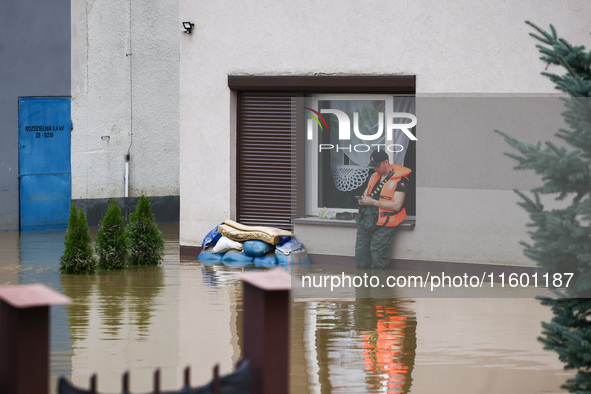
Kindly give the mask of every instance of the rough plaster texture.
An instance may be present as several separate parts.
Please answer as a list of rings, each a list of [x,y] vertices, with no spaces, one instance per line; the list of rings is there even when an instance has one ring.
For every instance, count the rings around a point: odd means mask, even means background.
[[[74,127],[72,134],[72,199],[83,199],[121,197],[125,195],[124,178],[126,155],[130,154],[129,174],[129,195],[133,197],[143,194],[151,196],[179,195],[179,119],[178,115],[179,95],[179,47],[180,25],[178,21],[178,1],[169,0],[153,3],[134,1],[97,1],[72,2],[72,116]]]
[[[555,1],[475,3],[467,0],[406,2],[398,1],[379,1],[368,4],[351,0],[318,2],[280,2],[268,1],[235,3],[230,10],[213,1],[180,1],[180,19],[196,23],[194,34],[181,37],[181,77],[180,127],[181,149],[180,183],[182,189],[180,242],[184,245],[199,245],[204,235],[233,212],[234,197],[231,158],[234,153],[233,136],[235,132],[231,95],[227,85],[227,75],[373,75],[392,74],[417,75],[417,95],[442,94],[554,94],[553,85],[539,74],[544,68],[525,20],[531,20],[544,27],[553,22],[560,35],[577,44],[589,41],[587,17],[591,10],[591,3],[584,1]],[[508,189],[520,184],[524,176],[512,173],[512,164],[501,155],[507,148],[498,136],[482,131],[462,140],[465,130],[451,129],[449,135],[436,135],[439,128],[424,129],[419,118],[417,152],[417,228],[400,239],[411,248],[399,257],[485,262],[525,262],[517,244],[525,230],[526,215],[515,206],[516,198]],[[486,174],[498,163],[511,182],[496,174],[487,180]],[[489,239],[489,245],[483,249],[475,242],[478,232]],[[440,196],[457,195],[458,201],[421,195],[423,191]],[[551,133],[525,133],[534,140],[551,137]],[[336,245],[323,247],[326,254],[335,254]],[[450,212],[450,203],[454,203],[454,213],[442,219],[442,212]],[[483,200],[503,207],[493,211]],[[510,230],[515,236],[495,235]],[[451,174],[455,178],[448,183],[443,180]],[[498,252],[501,246],[507,247],[505,254]],[[463,210],[471,213],[469,217],[461,215]],[[429,247],[415,248],[418,242]],[[428,201],[428,209],[419,205]],[[466,158],[471,165],[461,165]]]
[[[560,145],[565,145],[554,134],[561,128],[567,127],[561,115],[564,110],[564,106],[559,97],[514,97],[504,95],[489,97],[474,96],[470,97],[430,97],[417,99],[417,115],[421,125],[417,129],[417,186],[445,188],[508,190],[519,189],[526,190],[540,185],[540,179],[531,171],[513,171],[517,162],[502,153],[515,152],[495,130],[501,130],[517,138],[536,143],[541,136]]]
[[[34,0],[2,0],[0,4],[0,134],[0,146],[0,230],[19,228],[18,134],[18,97],[37,96],[70,96],[70,0],[57,0],[50,2],[41,2]]]
[[[533,265],[532,261],[524,257],[519,241],[528,239],[527,229],[524,225],[528,219],[527,213],[517,205],[519,198],[513,191],[500,190],[442,188],[417,188],[417,220],[415,231],[399,231],[394,245],[395,257],[433,261],[453,261],[473,263],[486,263],[504,265]]]
[[[523,249],[519,242],[529,240],[528,229],[524,224],[529,220],[527,213],[516,204],[521,199],[511,190],[470,189],[448,188],[429,188],[417,187],[417,210],[416,225],[413,230],[400,230],[396,232],[392,248],[392,256],[400,259],[434,261],[446,261],[503,265],[533,266],[534,262],[523,255]],[[294,232],[299,241],[303,242],[308,252],[321,255],[353,256],[356,233],[356,227],[309,224],[302,222],[295,225]],[[557,202],[550,197],[542,198],[542,203],[550,209],[563,208],[569,201]]]

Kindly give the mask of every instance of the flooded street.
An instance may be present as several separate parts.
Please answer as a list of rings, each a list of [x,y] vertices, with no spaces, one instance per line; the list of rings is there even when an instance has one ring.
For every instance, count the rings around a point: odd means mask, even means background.
[[[131,371],[131,392],[146,392],[151,389],[152,373],[157,368],[161,368],[162,390],[181,388],[183,370],[188,364],[192,367],[191,383],[196,386],[208,382],[215,364],[220,363],[222,373],[228,373],[240,356],[242,344],[242,286],[233,273],[250,268],[233,268],[222,265],[207,266],[192,258],[179,257],[178,223],[159,224],[166,240],[166,255],[160,267],[134,267],[118,272],[101,271],[93,276],[60,275],[58,271],[65,229],[20,232],[0,232],[0,285],[42,283],[70,297],[73,304],[51,308],[51,388],[60,375],[68,376],[77,386],[88,387],[89,376],[97,372],[99,392],[120,393],[122,372]],[[558,393],[560,384],[571,374],[564,373],[555,353],[544,351],[536,339],[541,330],[539,321],[551,319],[550,311],[531,298],[378,299],[291,300],[291,393]],[[96,239],[96,228],[92,228],[91,238]]]

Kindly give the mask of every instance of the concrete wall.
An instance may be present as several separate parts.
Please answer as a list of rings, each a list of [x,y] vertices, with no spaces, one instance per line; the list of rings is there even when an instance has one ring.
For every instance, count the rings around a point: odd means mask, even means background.
[[[413,231],[398,231],[393,247],[393,254],[396,258],[413,260],[477,262],[504,264],[535,265],[524,256],[519,241],[528,239],[526,223],[528,219],[527,212],[516,204],[521,200],[513,190],[528,190],[539,185],[539,179],[532,172],[512,170],[516,162],[502,154],[513,150],[493,130],[502,130],[518,138],[530,140],[538,134],[560,145],[553,135],[560,127],[566,127],[561,115],[563,107],[558,97],[508,96],[434,97],[417,97],[417,116],[421,125],[417,129],[417,161],[416,226]],[[312,253],[354,256],[355,229],[302,222],[295,225],[298,237]],[[558,204],[549,199],[545,205]]]
[[[588,42],[587,16],[591,10],[591,4],[585,1],[529,2],[519,4],[508,0],[487,4],[461,0],[447,2],[425,1],[412,3],[397,1],[379,1],[369,4],[352,1],[235,3],[230,11],[213,1],[194,2],[181,0],[180,19],[195,22],[194,34],[181,37],[180,92],[181,168],[181,245],[199,245],[204,235],[216,224],[229,217],[234,208],[231,158],[234,154],[235,112],[232,108],[234,98],[227,86],[227,75],[245,74],[260,75],[383,75],[417,75],[417,95],[464,94],[486,96],[494,94],[520,94],[549,95],[555,92],[551,83],[539,75],[544,68],[525,20],[530,20],[544,27],[554,24],[560,35],[577,44]],[[511,188],[529,188],[537,182],[533,174],[514,174],[510,160],[501,154],[510,149],[491,130],[508,124],[490,120],[491,129],[466,135],[466,129],[450,128],[443,134],[440,124],[422,124],[419,116],[417,151],[417,228],[400,236],[396,257],[417,259],[516,264],[531,264],[522,255],[518,242],[526,237],[526,215],[516,204],[517,199]],[[349,254],[354,230],[334,230],[334,236],[318,228],[315,233],[300,232],[295,232],[312,253]],[[551,138],[556,129],[540,131],[516,131],[516,135],[534,141]],[[348,250],[337,247],[347,241]]]
[[[70,0],[54,0],[41,2],[34,0],[3,0],[0,4],[0,67],[0,146],[0,230],[18,228],[19,224],[18,148],[18,98],[28,96],[70,96]]]
[[[144,194],[151,196],[179,196],[179,139],[178,135],[179,77],[179,38],[182,33],[178,17],[178,1],[170,0],[155,2],[109,0],[105,1],[72,1],[72,116],[74,127],[72,134],[72,199],[85,200],[121,197],[125,195],[124,177],[126,157],[129,152],[129,196],[134,197]]]

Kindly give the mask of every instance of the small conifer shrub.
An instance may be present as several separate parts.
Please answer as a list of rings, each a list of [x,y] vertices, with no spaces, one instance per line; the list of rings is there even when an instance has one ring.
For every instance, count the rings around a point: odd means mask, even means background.
[[[112,199],[107,211],[100,224],[95,246],[95,250],[99,259],[99,267],[105,269],[122,269],[127,266],[128,248],[128,242],[125,223],[121,210],[118,205],[117,201]]]
[[[135,212],[130,214],[130,218],[128,226],[128,232],[130,243],[130,264],[139,265],[157,265],[162,258],[165,243],[162,234],[158,229],[153,215],[151,210],[151,206],[148,198],[142,195],[138,202]]]
[[[86,216],[82,210],[77,209],[76,204],[71,204],[69,220],[64,242],[65,249],[60,259],[60,272],[66,274],[86,274],[93,273],[96,269],[97,262],[93,255],[93,251],[91,245],[91,240]]]

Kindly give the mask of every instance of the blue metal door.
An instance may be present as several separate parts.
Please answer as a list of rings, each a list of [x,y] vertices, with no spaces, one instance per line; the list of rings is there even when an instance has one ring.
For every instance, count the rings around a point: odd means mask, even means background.
[[[71,129],[70,106],[70,97],[29,97],[19,99],[19,177],[20,199],[20,229],[27,229],[45,227],[67,227],[71,197],[70,134]]]

